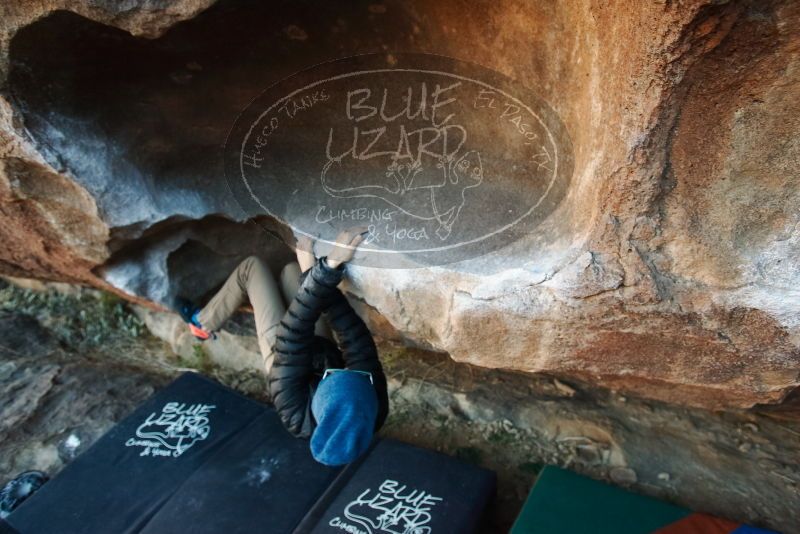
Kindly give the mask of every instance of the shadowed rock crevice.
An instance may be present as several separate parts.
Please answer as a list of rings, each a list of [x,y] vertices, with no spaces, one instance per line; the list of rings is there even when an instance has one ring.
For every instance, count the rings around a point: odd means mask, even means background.
[[[174,218],[144,230],[136,239],[119,240],[119,247],[96,273],[128,293],[144,296],[149,300],[172,308],[175,297],[180,296],[200,302],[213,290],[220,286],[242,259],[252,255],[262,257],[277,278],[282,267],[294,259],[294,252],[284,244],[291,232],[273,219],[264,217],[238,222],[214,214],[198,220]]]

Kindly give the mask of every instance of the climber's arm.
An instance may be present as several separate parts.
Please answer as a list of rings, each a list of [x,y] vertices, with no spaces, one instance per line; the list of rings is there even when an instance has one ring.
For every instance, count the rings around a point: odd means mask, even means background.
[[[335,286],[331,292],[325,312],[331,327],[335,333],[344,357],[346,368],[371,372],[381,369],[373,339],[363,320],[356,314],[345,297]],[[319,263],[320,267],[332,276],[336,275],[340,281],[343,276],[344,265],[353,257],[356,249],[366,236],[367,232],[367,227],[359,227],[342,233],[337,240],[337,244],[327,258],[322,258]]]
[[[335,334],[344,358],[346,367],[350,369],[369,371],[380,369],[380,365],[374,340],[365,323],[353,309],[342,293],[337,288],[337,293],[333,295],[328,306],[325,311],[325,316]]]
[[[343,275],[343,268],[338,268],[351,259],[356,249],[363,239],[366,228],[355,228],[339,234],[336,244],[327,258],[320,259],[305,276],[299,289],[277,329],[274,360],[269,379],[269,386],[272,400],[283,423],[292,434],[301,437],[310,437],[313,427],[309,401],[312,393],[313,361],[312,349],[314,337],[314,324],[337,294],[341,296],[336,286],[340,283]],[[310,240],[298,241],[298,259],[301,264],[310,264],[313,254]]]
[[[313,371],[312,364],[313,355],[311,349],[314,336],[314,326],[324,309],[328,307],[332,298],[339,290],[335,287],[341,280],[341,273],[324,266],[319,261],[307,275],[279,325],[277,331],[273,366],[270,373],[269,384],[272,400],[286,428],[294,435],[306,437],[310,434],[312,427],[310,419],[309,404]]]
[[[370,372],[378,396],[379,408],[376,423],[376,430],[382,426],[388,414],[388,396],[386,380],[378,355],[377,349],[372,336],[363,320],[358,316],[342,293],[337,289],[325,312],[325,316],[335,334],[342,352],[346,369]]]

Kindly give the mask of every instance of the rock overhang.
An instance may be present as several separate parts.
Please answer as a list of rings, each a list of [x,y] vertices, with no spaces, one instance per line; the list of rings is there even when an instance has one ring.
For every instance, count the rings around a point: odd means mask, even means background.
[[[186,22],[139,33],[158,38],[144,40],[114,28],[115,17],[95,14],[96,23],[69,12],[55,12],[17,31],[8,51],[12,66],[3,89],[19,124],[5,123],[4,136],[21,135],[27,153],[3,160],[7,175],[22,183],[30,182],[29,160],[48,171],[37,175],[42,185],[68,178],[85,202],[76,209],[92,223],[67,225],[63,197],[45,186],[26,189],[39,214],[9,213],[9,220],[45,219],[35,233],[43,247],[26,251],[24,241],[4,251],[4,264],[38,276],[69,277],[93,284],[111,284],[131,295],[165,303],[203,258],[215,258],[206,282],[209,290],[240,255],[269,250],[275,269],[290,256],[287,248],[265,231],[286,236],[280,222],[243,212],[224,184],[221,149],[235,116],[265,88],[304,67],[358,53],[427,52],[470,59],[534,89],[561,118],[574,150],[574,171],[562,201],[534,231],[484,256],[450,265],[409,270],[354,268],[350,290],[384,318],[388,335],[450,353],[454,358],[482,365],[570,376],[673,402],[713,406],[743,406],[779,400],[798,383],[798,315],[793,285],[797,275],[797,181],[786,168],[793,154],[772,149],[770,157],[753,158],[755,141],[779,146],[798,131],[791,120],[769,128],[793,89],[781,82],[796,75],[795,38],[785,29],[799,15],[789,2],[708,4],[635,10],[621,4],[604,9],[579,3],[543,3],[533,6],[511,1],[471,6],[472,17],[464,17],[458,1],[430,5],[378,3],[318,7],[312,14],[297,7],[221,1],[197,16],[197,4],[186,3]],[[712,118],[702,111],[705,100],[723,101],[719,93],[750,104],[725,108],[711,122],[734,125],[698,142]],[[691,168],[722,150],[728,163],[698,173]],[[742,78],[741,70],[767,64],[772,75]],[[701,89],[714,76],[721,78],[714,100]],[[8,190],[20,197],[26,190],[11,181]],[[740,67],[723,68],[725,57],[735,57]],[[733,131],[733,149],[721,142]],[[47,252],[56,239],[64,250]],[[744,201],[752,191],[761,204]],[[748,57],[735,54],[752,44]],[[734,220],[751,214],[744,226]],[[760,46],[768,38],[779,46]]]

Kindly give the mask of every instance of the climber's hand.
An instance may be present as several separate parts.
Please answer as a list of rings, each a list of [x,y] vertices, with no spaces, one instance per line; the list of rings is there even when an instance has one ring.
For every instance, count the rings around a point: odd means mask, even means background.
[[[296,256],[301,272],[305,272],[311,268],[312,268],[316,260],[315,255],[313,250],[314,242],[312,238],[306,235],[302,235],[296,239]]]
[[[336,243],[328,255],[326,261],[329,267],[336,268],[352,259],[357,248],[365,238],[368,232],[367,227],[364,226],[360,227],[355,227],[341,232],[337,237]]]

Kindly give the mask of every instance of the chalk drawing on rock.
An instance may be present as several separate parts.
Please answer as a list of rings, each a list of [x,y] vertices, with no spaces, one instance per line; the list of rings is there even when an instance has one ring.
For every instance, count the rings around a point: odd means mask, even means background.
[[[369,266],[398,267],[443,264],[460,261],[498,250],[529,234],[559,206],[568,189],[574,165],[571,142],[563,124],[549,105],[531,93],[528,88],[496,72],[455,59],[421,54],[404,54],[389,66],[382,55],[358,56],[315,66],[273,85],[242,112],[231,131],[224,151],[226,176],[234,197],[248,215],[267,215],[288,225],[296,235],[307,235],[331,247],[339,231],[356,225],[369,227],[369,234],[353,262]]]
[[[323,168],[320,176],[322,187],[329,196],[340,198],[378,198],[412,218],[423,221],[434,221],[439,225],[434,232],[442,242],[448,238],[466,202],[465,190],[480,186],[484,178],[480,151],[471,150],[461,154],[440,155],[434,162],[422,160],[431,159],[429,155],[420,154],[415,158],[409,154],[404,154],[402,145],[396,153],[389,156],[390,162],[386,168],[385,176],[390,179],[388,184],[364,184],[353,186],[337,186],[335,172],[342,167],[342,156],[329,159]],[[431,167],[438,178],[432,181],[421,179]]]

